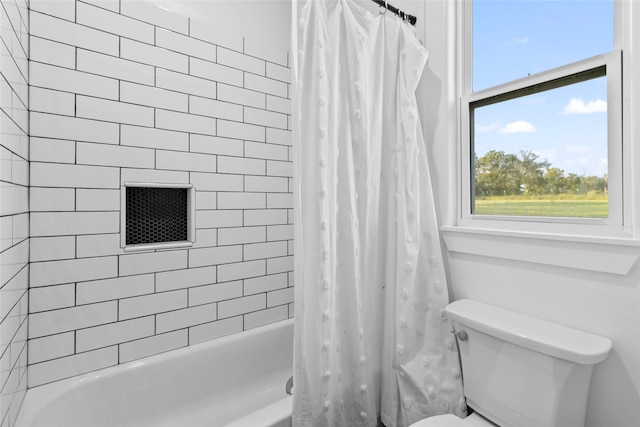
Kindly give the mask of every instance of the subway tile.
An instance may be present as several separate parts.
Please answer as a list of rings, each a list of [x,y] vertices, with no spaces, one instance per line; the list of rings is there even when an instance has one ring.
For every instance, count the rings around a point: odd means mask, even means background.
[[[268,209],[260,209],[256,210],[244,210],[244,226],[270,225],[287,224],[287,211],[282,209],[278,210]]]
[[[244,316],[245,330],[251,329],[271,323],[288,319],[288,308],[287,304],[282,306],[279,306],[246,314]]]
[[[0,318],[7,319],[11,314],[13,309],[13,315],[22,316],[27,316],[28,308],[23,311],[23,300],[28,301],[28,274],[29,274],[27,265],[24,265],[24,267],[0,288]],[[1,345],[5,344],[4,340],[8,335],[3,335],[3,340]]]
[[[242,121],[243,117],[243,111],[241,106],[234,104],[193,96],[189,96],[189,111],[191,114],[195,114],[237,121]]]
[[[218,171],[222,173],[248,174],[253,175],[265,175],[266,171],[266,161],[259,159],[254,159],[226,156],[218,156]],[[265,177],[261,177],[262,180]]]
[[[204,210],[196,212],[196,228],[206,228],[235,227],[243,225],[243,216],[241,210]]]
[[[30,162],[45,162],[68,163],[75,163],[75,141],[60,140],[32,137],[30,143]]]
[[[178,250],[176,251],[170,251],[150,253],[128,254],[120,256],[120,276],[125,276],[139,274],[172,270],[182,269],[187,267],[187,250]]]
[[[164,272],[160,273],[156,273],[156,292],[162,292],[172,290],[187,288],[209,284],[216,282],[216,266],[205,266],[207,267],[193,268]]]
[[[266,241],[266,231],[265,227],[237,227],[235,228],[223,228],[218,230],[218,245],[222,246],[262,242]]]
[[[217,229],[196,229],[196,240],[193,245],[191,250],[195,249],[212,247],[217,245]]]
[[[291,100],[285,98],[269,95],[267,95],[266,105],[266,109],[271,111],[278,112],[283,114],[292,115],[292,104]],[[288,122],[286,127],[285,125],[285,129],[289,128],[288,127]]]
[[[254,295],[228,300],[222,301],[218,303],[218,318],[223,319],[229,317],[233,317],[238,315],[265,309],[266,307],[266,298],[265,294],[257,294]]]
[[[75,236],[57,236],[55,237],[45,237],[39,238],[35,237],[31,237],[30,242],[30,262],[70,259],[75,258]]]
[[[218,99],[227,102],[259,108],[266,108],[266,95],[263,93],[242,88],[220,83],[218,86]]]
[[[210,172],[216,172],[216,155],[211,155],[198,153],[178,152],[172,151],[156,150],[156,169],[182,170],[187,171]]]
[[[117,255],[122,254],[123,251],[120,247],[120,233],[113,233],[111,234],[106,234],[84,235],[76,236],[76,256],[79,258],[96,257],[100,256]]]
[[[117,168],[94,166],[71,165],[33,162],[31,165],[31,185],[35,187],[38,186],[63,187],[80,188],[119,188],[119,172]]]
[[[147,169],[137,169],[121,168],[121,183],[130,182],[145,182],[168,183],[189,183],[189,173],[181,171],[151,170]]]
[[[156,128],[201,134],[210,135],[216,135],[216,119],[208,117],[158,109],[156,112]]]
[[[36,87],[32,87],[29,94],[30,98],[29,107],[30,105],[30,111],[34,111],[71,116],[75,115],[75,95],[70,93]]]
[[[276,176],[293,177],[293,162],[287,161],[273,161],[269,160],[271,161],[267,161],[267,176]]]
[[[162,69],[156,69],[156,86],[159,87],[172,90],[179,92],[212,98],[216,98],[217,88],[216,82],[192,76]]]
[[[279,80],[286,83],[291,83],[292,71],[291,69],[271,62],[267,62],[266,67],[266,76],[273,79]]]
[[[283,49],[283,46],[273,42],[265,38],[254,37],[252,38],[246,38],[245,43],[244,52],[249,55],[256,56],[272,62],[284,65],[288,65],[288,53],[287,49]]]
[[[215,210],[217,207],[217,193],[215,192],[202,191],[198,191],[195,198],[196,200],[196,210]],[[199,223],[199,219],[195,222]]]
[[[218,119],[217,122],[217,135],[223,137],[240,139],[264,142],[266,141],[265,132],[265,128],[261,126]]]
[[[99,7],[118,13],[120,12],[120,0],[82,0],[83,2],[91,4],[95,6]]]
[[[31,187],[29,194],[30,196],[30,208],[31,212],[50,211],[75,211],[75,190],[70,188],[53,188]]]
[[[157,333],[161,333],[189,327],[200,324],[211,322],[217,320],[217,308],[216,304],[206,304],[156,315],[156,323]]]
[[[195,19],[190,21],[190,36],[196,38],[220,45],[240,51],[243,49],[243,37],[241,33],[233,33],[218,25],[213,25],[209,22],[196,20]]]
[[[267,275],[244,280],[244,295],[250,295],[258,293],[263,293],[279,289],[287,288],[287,274],[283,273],[281,274]]]
[[[151,3],[136,1],[122,1],[120,6],[121,8],[121,14],[146,22],[184,34],[188,34],[189,26],[189,20],[186,16],[170,11],[161,8]]]
[[[283,241],[274,242],[251,244],[244,245],[244,261],[277,257],[288,255],[288,248],[287,242]]]
[[[103,257],[99,258],[92,258],[54,261],[38,262],[30,264],[30,286],[33,287],[84,281],[94,280],[113,277],[117,276],[117,257]]]
[[[266,63],[264,60],[221,47],[218,50],[218,58],[217,62],[224,65],[245,71],[263,76],[266,74]]]
[[[178,291],[165,292],[123,299],[119,301],[119,307],[118,320],[123,320],[155,314],[174,310],[187,307],[187,290],[176,290]]]
[[[243,331],[243,316],[238,316],[200,325],[189,328],[189,345],[195,344],[211,340]]]
[[[121,82],[120,87],[120,100],[125,102],[177,111],[187,112],[189,107],[188,95],[159,88],[126,82]]]
[[[176,331],[158,335],[143,339],[134,341],[120,345],[120,354],[119,358],[121,364],[130,361],[180,348],[188,345],[188,333],[186,329]]]
[[[20,186],[5,182],[0,182],[0,215],[12,215],[29,211],[28,210],[29,197],[28,186]]]
[[[106,233],[115,233],[120,231],[120,217],[119,212],[35,212],[31,214],[30,231],[32,236],[43,237],[61,235],[72,235]]]
[[[70,21],[75,21],[76,15],[74,2],[62,0],[30,0],[29,6],[30,10],[53,16]]]
[[[0,270],[0,286],[5,284],[18,273],[27,266],[29,258],[29,247],[28,240],[25,240],[0,253],[0,265],[3,267]]]
[[[84,118],[120,123],[144,126],[154,126],[154,109],[148,107],[114,101],[82,96],[77,96],[76,101],[76,116]]]
[[[194,58],[190,58],[190,65],[189,74],[209,80],[241,87],[243,84],[243,75],[242,71],[215,63]]]
[[[112,323],[84,329],[76,330],[76,352],[83,352],[148,337],[154,335],[155,323],[154,315],[140,318]]]
[[[14,245],[20,242],[25,239],[29,238],[29,218],[30,212],[25,212],[13,216],[13,243]]]
[[[195,172],[190,174],[190,182],[197,190],[204,191],[243,191],[243,176],[239,175],[224,174],[216,173],[217,174],[209,173],[199,173]]]
[[[120,80],[152,85],[154,84],[154,68],[151,66],[128,60],[82,49],[78,49],[77,54],[77,70],[100,75]]]
[[[287,84],[279,81],[249,73],[245,73],[244,86],[247,89],[253,90],[281,97],[287,97],[288,93]]]
[[[190,152],[196,152],[236,156],[243,156],[243,140],[223,138],[203,135],[192,134],[190,137]]]
[[[29,291],[29,312],[30,314],[43,311],[65,308],[74,306],[75,302],[75,284],[71,283],[72,284],[67,284],[34,288]]]
[[[132,61],[136,61],[147,65],[159,67],[183,73],[187,73],[189,68],[188,61],[188,56],[151,45],[123,38],[121,41],[120,56],[124,59],[128,59]],[[158,69],[155,75],[159,76],[162,70]]]
[[[77,23],[125,37],[148,43],[154,43],[154,26],[128,17],[102,8],[80,2],[77,2]]]
[[[49,360],[71,355],[75,353],[75,346],[74,331],[38,338],[28,340],[28,362],[30,365]]]
[[[120,277],[109,279],[89,281],[77,284],[77,297],[76,304],[89,304],[112,300],[120,299],[150,294],[154,292],[154,274],[145,274],[136,276]]]
[[[25,158],[29,155],[29,138],[24,130],[20,129],[16,124],[4,111],[0,109],[0,128],[3,129],[2,134],[4,147]]]
[[[267,194],[267,209],[288,208],[293,208],[293,194],[289,193],[289,194],[276,193],[274,194]]]
[[[76,189],[76,211],[120,211],[120,190],[90,189]]]
[[[155,164],[154,154],[154,150],[143,148],[104,144],[82,143],[78,142],[76,154],[77,158],[77,164],[93,165],[98,166],[108,166],[138,168],[154,168]]]
[[[111,366],[118,364],[118,351],[117,346],[113,346],[97,350],[52,360],[40,363],[28,365],[28,383],[29,387],[34,387],[62,379],[71,377]]]
[[[114,79],[106,77],[35,62],[30,62],[30,83],[31,87],[38,87],[110,99],[118,99],[118,81]]]
[[[264,193],[252,193],[220,192],[218,195],[218,209],[264,209],[266,206],[266,198]]]
[[[190,249],[189,264],[189,268],[194,267],[225,264],[242,261],[242,246],[228,246],[224,247],[214,247],[194,249]]]
[[[260,143],[249,141],[244,142],[245,150],[244,155],[248,158],[268,159],[277,160],[288,160],[288,154],[287,147],[279,145],[264,143]]]
[[[291,303],[290,305],[289,303],[289,318],[293,318],[295,313],[295,303]]]
[[[273,258],[267,259],[267,274],[274,274],[284,272],[293,271],[294,266],[293,265],[293,256],[286,256],[288,257]]]
[[[75,330],[116,321],[117,313],[117,302],[108,302],[74,307],[31,314],[29,317],[29,339]]]
[[[106,33],[102,31],[46,15],[34,11],[29,14],[30,20],[30,31],[31,35],[58,41],[67,44],[91,50],[105,53],[113,55],[118,55],[119,47],[119,37],[115,35]]]
[[[292,132],[288,130],[277,129],[273,128],[266,128],[266,142],[276,144],[286,145],[291,146],[293,145],[292,140]]]
[[[53,138],[112,144],[118,144],[119,138],[119,125],[114,123],[55,115],[32,112],[30,115],[31,131],[31,136]]]
[[[255,260],[257,261],[252,261],[229,264],[221,265],[218,268],[218,282],[224,282],[254,277],[266,275],[266,262],[263,260]]]
[[[0,253],[13,245],[13,216],[4,216],[0,218]]]
[[[171,31],[162,28],[156,27],[156,38],[155,42],[156,46],[179,52],[188,55],[188,56],[200,58],[211,61],[216,61],[216,46],[213,44]]]
[[[283,129],[287,129],[287,116],[283,114],[276,112],[265,110],[246,107],[244,109],[244,122],[264,126]]]
[[[243,296],[243,290],[242,281],[234,281],[189,288],[189,305],[194,306],[237,298]]]
[[[288,240],[292,240],[294,235],[293,225],[275,225],[271,226],[267,226],[267,241]]]
[[[158,149],[164,149],[182,151],[187,151],[189,147],[189,137],[187,133],[143,127],[124,125],[121,126],[121,145],[135,146]]]
[[[285,177],[273,177],[269,176],[265,177],[251,176],[244,176],[245,184],[245,191],[252,192],[258,192],[275,193],[279,192],[284,193],[288,192],[288,179]]]

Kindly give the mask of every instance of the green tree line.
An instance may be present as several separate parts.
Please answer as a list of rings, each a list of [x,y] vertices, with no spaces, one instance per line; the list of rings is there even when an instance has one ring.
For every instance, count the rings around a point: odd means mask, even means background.
[[[608,178],[606,174],[602,177],[592,176],[581,176],[574,173],[565,174],[564,170],[554,167],[545,160],[540,160],[538,155],[530,151],[521,150],[519,155],[492,150],[479,158],[475,156],[474,162],[475,170],[475,197],[516,195],[585,194],[592,192],[601,194],[607,192]]]

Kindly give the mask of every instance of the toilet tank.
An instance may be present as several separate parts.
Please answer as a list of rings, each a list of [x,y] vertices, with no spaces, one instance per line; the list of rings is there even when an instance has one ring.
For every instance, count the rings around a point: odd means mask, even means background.
[[[464,391],[468,405],[485,417],[502,427],[584,427],[587,397],[593,365],[606,358],[612,346],[609,339],[468,299],[462,299],[447,305],[446,312],[456,332],[462,364]]]

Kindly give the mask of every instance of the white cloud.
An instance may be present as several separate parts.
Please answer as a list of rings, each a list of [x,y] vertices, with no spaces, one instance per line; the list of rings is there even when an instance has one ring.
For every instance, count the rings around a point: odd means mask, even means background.
[[[529,38],[527,37],[519,37],[521,38],[516,38],[508,41],[507,44],[510,45],[521,45],[526,44],[529,42]]]
[[[564,108],[564,114],[570,115],[573,114],[587,114],[603,112],[607,112],[607,102],[602,100],[589,101],[585,103],[582,99],[578,98],[572,98],[569,102]]]
[[[564,150],[570,153],[583,153],[589,151],[589,147],[585,146],[567,146]]]
[[[504,127],[500,129],[500,133],[510,134],[511,133],[526,133],[535,132],[536,130],[535,126],[531,123],[524,121],[520,120],[508,124],[504,126]]]
[[[477,125],[475,128],[475,133],[484,133],[489,132],[496,131],[500,129],[500,124],[499,122],[495,122],[488,125]]]

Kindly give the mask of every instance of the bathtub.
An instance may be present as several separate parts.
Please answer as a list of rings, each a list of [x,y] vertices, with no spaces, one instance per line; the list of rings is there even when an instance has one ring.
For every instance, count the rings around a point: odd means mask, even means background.
[[[291,427],[291,397],[285,393],[285,386],[292,373],[293,320],[287,320],[214,340],[33,388],[28,390],[17,420],[16,427],[56,426],[65,427],[134,427],[216,426],[233,427]]]

